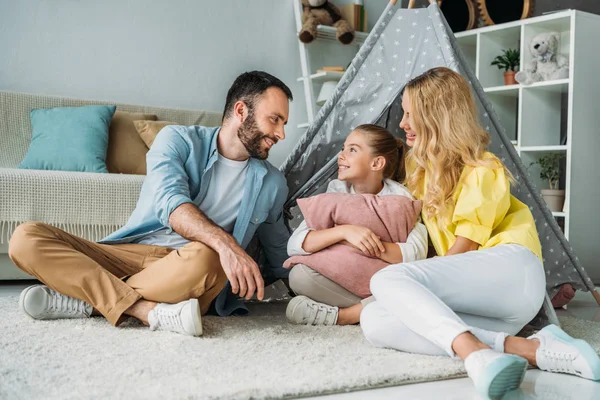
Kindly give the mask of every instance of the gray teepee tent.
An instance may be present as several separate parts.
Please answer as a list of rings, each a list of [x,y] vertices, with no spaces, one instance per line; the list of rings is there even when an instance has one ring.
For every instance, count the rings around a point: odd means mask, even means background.
[[[517,183],[512,189],[514,195],[529,206],[534,216],[542,244],[548,291],[552,297],[561,284],[568,282],[581,291],[594,290],[593,284],[581,265],[537,189],[528,177],[528,173],[500,124],[480,84],[471,70],[455,40],[454,36],[435,2],[426,9],[405,9],[395,6],[396,0],[391,0],[337,86],[335,91],[281,168],[287,178],[290,194],[286,207],[291,228],[297,227],[302,217],[295,206],[296,199],[324,192],[328,182],[335,177],[337,169],[337,156],[346,137],[355,126],[364,123],[375,123],[388,129],[400,138],[404,136],[398,125],[402,114],[400,93],[407,81],[434,67],[445,66],[459,72],[471,83],[480,112],[480,121],[492,137],[491,151],[503,161],[515,176]],[[546,314],[551,320],[555,320],[555,314],[547,298],[545,306]]]

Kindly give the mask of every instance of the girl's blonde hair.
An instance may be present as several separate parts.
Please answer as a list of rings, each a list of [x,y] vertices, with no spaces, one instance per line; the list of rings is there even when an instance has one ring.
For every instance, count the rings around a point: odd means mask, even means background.
[[[372,155],[375,157],[381,156],[385,158],[386,162],[383,172],[384,179],[391,179],[398,182],[402,182],[405,178],[405,155],[407,151],[407,146],[402,140],[396,138],[386,129],[377,125],[371,124],[364,124],[356,127],[354,130],[363,133],[366,142]]]
[[[451,210],[454,206],[452,197],[465,166],[485,166],[496,169],[504,167],[506,175],[512,180],[512,175],[497,158],[484,159],[484,154],[490,141],[489,133],[480,126],[476,107],[469,84],[463,77],[448,68],[438,67],[430,70],[408,82],[404,92],[408,94],[411,107],[411,126],[418,136],[412,149],[408,152],[406,161],[411,167],[411,174],[407,178],[406,185],[415,196],[423,200],[423,212],[429,217],[437,216],[440,227],[444,226]],[[427,187],[423,187],[425,174],[428,176]]]

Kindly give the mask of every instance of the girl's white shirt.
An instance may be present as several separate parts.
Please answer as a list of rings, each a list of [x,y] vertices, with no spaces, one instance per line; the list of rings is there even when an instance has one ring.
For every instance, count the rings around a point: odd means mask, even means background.
[[[403,262],[407,262],[425,259],[427,255],[428,241],[427,230],[420,218],[408,236],[406,243],[398,243],[402,253]],[[293,233],[288,242],[287,249],[289,256],[302,255],[307,255],[311,253],[305,251],[302,246],[307,235],[312,229],[308,228],[304,220]],[[412,195],[404,185],[390,179],[386,179],[382,190],[377,194],[378,196],[393,195],[401,195],[409,198],[414,199]],[[326,193],[337,193],[356,194],[351,184],[337,179],[330,182],[327,189]]]

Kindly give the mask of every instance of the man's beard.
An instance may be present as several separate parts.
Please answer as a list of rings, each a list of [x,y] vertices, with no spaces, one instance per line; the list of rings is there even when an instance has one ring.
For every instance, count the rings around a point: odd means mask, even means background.
[[[263,133],[258,127],[256,120],[252,114],[249,114],[238,130],[237,135],[240,140],[245,147],[251,157],[263,160],[267,159],[270,149],[262,147],[263,139],[268,138],[275,144],[277,140]]]

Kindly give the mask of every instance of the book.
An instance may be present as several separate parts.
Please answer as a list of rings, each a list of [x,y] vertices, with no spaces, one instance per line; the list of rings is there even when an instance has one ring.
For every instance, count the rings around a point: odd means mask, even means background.
[[[319,72],[325,71],[336,72],[342,72],[344,71],[344,67],[340,66],[323,66],[320,70],[316,71]]]
[[[367,11],[365,10],[363,5],[355,4],[346,4],[337,7],[341,10],[340,11],[343,19],[347,21],[354,29],[356,31],[367,32],[368,29],[367,24]]]

